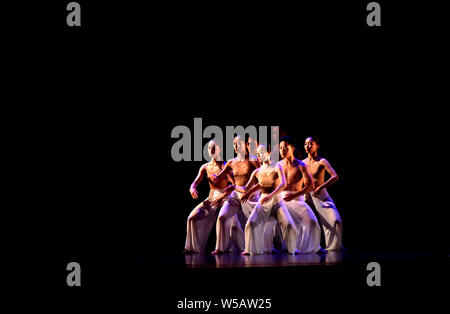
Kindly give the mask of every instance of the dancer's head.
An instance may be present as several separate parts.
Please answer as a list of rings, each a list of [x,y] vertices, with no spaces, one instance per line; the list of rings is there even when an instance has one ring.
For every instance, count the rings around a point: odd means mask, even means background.
[[[257,156],[261,162],[262,163],[271,161],[270,160],[271,150],[269,144],[262,144],[257,147]]]
[[[320,147],[318,139],[316,136],[314,136],[306,138],[304,148],[305,146],[305,149],[306,153],[310,154],[314,154],[317,153],[318,148]]]
[[[250,137],[248,139],[247,145],[248,151],[250,155],[257,155],[258,140],[256,138]]]
[[[284,158],[294,156],[295,146],[293,138],[289,136],[283,136],[280,140],[280,154],[282,158]]]
[[[244,138],[240,135],[239,135],[235,137],[233,143],[234,149],[237,155],[245,155],[246,147]]]
[[[208,153],[211,159],[215,159],[218,160],[220,156],[220,146],[213,140],[211,140],[208,144]]]

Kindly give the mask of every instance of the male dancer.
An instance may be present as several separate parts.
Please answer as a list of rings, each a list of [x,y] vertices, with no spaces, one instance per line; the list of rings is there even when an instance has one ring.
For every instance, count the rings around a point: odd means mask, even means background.
[[[240,198],[242,194],[238,191],[233,191],[221,209],[216,224],[216,235],[217,233],[216,247],[212,254],[221,254],[226,251],[230,250],[232,243],[241,252],[244,248],[244,234],[237,215],[239,209],[245,218],[242,218],[243,222],[249,217],[253,207],[250,203],[242,204]],[[248,154],[248,147],[241,136],[236,136],[233,143],[237,157],[228,161],[220,173],[213,176],[215,181],[221,180],[228,174],[233,173],[235,183],[236,187],[243,187],[248,181],[252,173],[255,169],[259,168],[260,164],[257,158]],[[256,202],[259,195],[255,194],[250,199]]]
[[[296,242],[297,232],[294,223],[282,198],[279,194],[286,186],[286,179],[281,165],[272,162],[270,158],[271,153],[267,146],[261,145],[258,148],[258,156],[262,162],[262,166],[254,171],[245,187],[236,187],[236,190],[245,193],[243,201],[247,200],[248,195],[255,189],[254,183],[257,183],[257,188],[261,189],[261,195],[245,226],[245,250],[240,254],[247,255],[260,254],[264,253],[265,239],[265,227],[270,217],[275,217],[281,226],[282,234],[288,250],[292,254],[296,254]]]
[[[295,146],[292,137],[285,136],[280,139],[280,152],[282,159],[279,163],[284,171],[287,184],[281,195],[293,219],[298,232],[297,243],[297,249],[302,253],[320,253],[324,252],[320,247],[320,227],[317,219],[309,205],[304,200],[304,195],[311,189],[313,184],[311,175],[308,173],[306,164],[294,157]]]
[[[198,197],[197,187],[206,174],[210,188],[210,192],[208,198],[197,206],[190,214],[187,221],[187,233],[185,245],[184,254],[203,252],[205,248],[208,237],[215,222],[218,212],[226,198],[233,190],[227,189],[228,181],[233,182],[231,175],[225,176],[216,181],[211,180],[210,175],[219,173],[223,169],[225,162],[219,160],[220,156],[219,147],[213,140],[208,143],[208,151],[211,161],[202,165],[197,176],[191,186],[190,191],[192,198],[197,199]]]
[[[248,139],[248,151],[251,157],[252,155],[255,156],[257,155],[258,140],[256,138],[250,137]]]
[[[338,211],[333,201],[327,192],[326,188],[338,180],[338,175],[326,159],[319,156],[317,152],[319,146],[317,138],[309,137],[305,140],[305,150],[308,155],[308,157],[302,161],[307,165],[308,169],[312,176],[313,180],[313,190],[307,194],[307,202],[312,202],[317,211],[324,231],[326,250],[342,250],[342,221]],[[325,183],[325,172],[326,172],[331,176]]]

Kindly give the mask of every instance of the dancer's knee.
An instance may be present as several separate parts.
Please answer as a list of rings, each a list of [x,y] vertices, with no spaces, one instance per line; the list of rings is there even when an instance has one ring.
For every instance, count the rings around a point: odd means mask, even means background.
[[[219,215],[217,221],[217,223],[221,225],[225,225],[226,223],[226,216],[224,215]]]
[[[195,212],[197,213],[191,214],[188,218],[188,222],[194,222],[198,220],[199,220],[200,216],[200,212]]]

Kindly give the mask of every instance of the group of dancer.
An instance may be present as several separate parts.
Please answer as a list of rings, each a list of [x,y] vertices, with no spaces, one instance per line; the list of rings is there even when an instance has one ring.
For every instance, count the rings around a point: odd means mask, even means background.
[[[308,157],[302,161],[294,157],[295,145],[291,137],[285,136],[280,139],[279,149],[273,151],[268,144],[256,145],[256,156],[252,155],[251,142],[238,135],[234,139],[233,146],[237,156],[227,162],[220,160],[220,148],[214,140],[208,143],[208,152],[211,160],[202,166],[189,191],[194,199],[198,198],[197,186],[206,176],[210,187],[209,196],[190,213],[187,222],[187,233],[184,254],[204,252],[208,238],[215,223],[216,225],[216,246],[212,254],[237,251],[244,255],[271,253],[287,250],[290,254],[309,253],[325,253],[330,250],[342,250],[342,221],[334,203],[326,189],[338,180],[338,176],[327,160],[318,155],[319,142],[315,137],[308,137],[305,141],[304,147]],[[276,163],[272,161],[271,154],[281,154],[282,160]],[[323,228],[325,249],[321,248],[321,227]],[[331,177],[325,182],[325,171]],[[315,207],[318,220],[311,207]]]

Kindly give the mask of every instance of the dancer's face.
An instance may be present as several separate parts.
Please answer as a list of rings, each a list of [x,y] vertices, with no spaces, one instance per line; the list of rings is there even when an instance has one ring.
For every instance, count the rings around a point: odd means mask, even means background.
[[[293,154],[294,148],[292,145],[290,145],[284,141],[283,140],[280,144],[280,154],[282,158],[285,158],[291,154]]]
[[[307,138],[305,141],[305,145],[304,145],[306,153],[310,154],[311,153],[315,153],[317,150],[319,146],[312,138]]]
[[[208,145],[208,153],[211,158],[215,158],[218,157],[219,153],[219,148],[215,142],[214,141],[210,141]]]
[[[234,140],[233,145],[236,153],[242,155],[245,153],[245,144],[241,137],[236,137]]]
[[[265,162],[269,161],[270,157],[270,152],[268,152],[266,147],[263,145],[259,145],[257,148],[257,156],[260,160],[261,162]]]
[[[256,153],[256,151],[258,144],[256,140],[257,139],[251,138],[249,138],[248,145],[248,149],[250,153],[250,154],[255,155]]]

